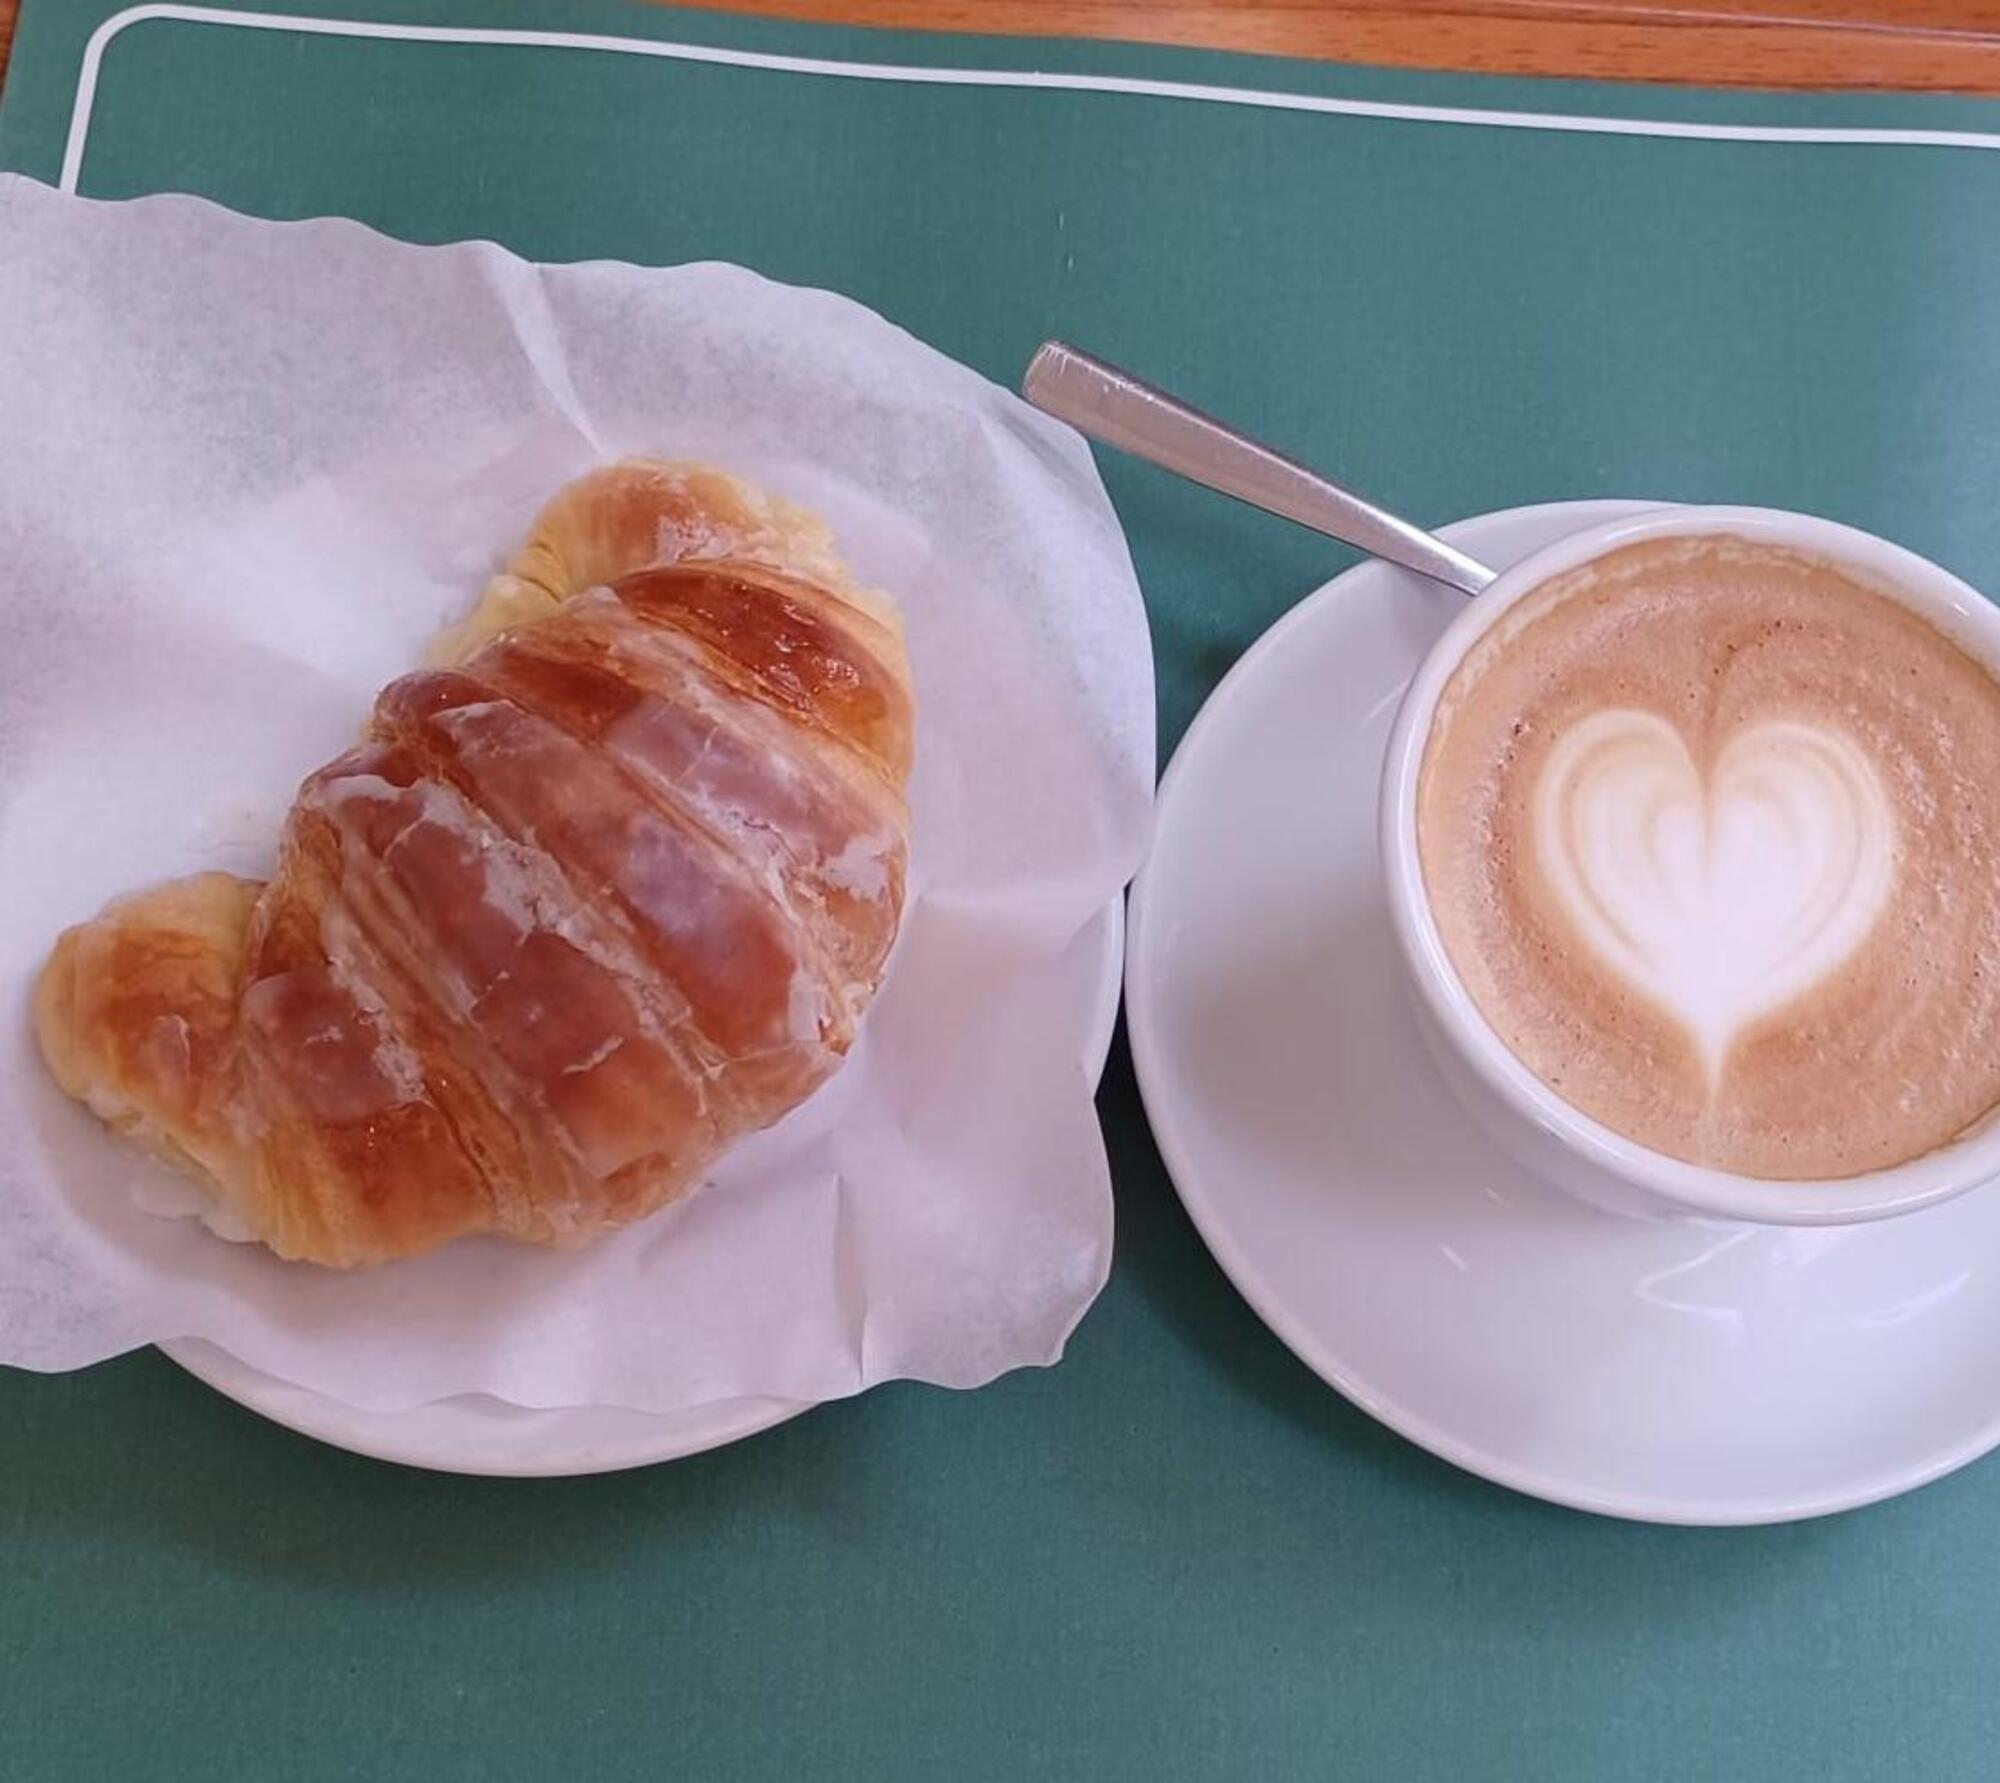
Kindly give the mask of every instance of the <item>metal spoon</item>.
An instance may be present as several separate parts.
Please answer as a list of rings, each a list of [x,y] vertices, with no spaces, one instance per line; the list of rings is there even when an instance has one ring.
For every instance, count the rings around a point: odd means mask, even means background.
[[[1253,506],[1304,525],[1372,555],[1474,595],[1494,579],[1496,572],[1424,530],[1391,514],[1292,459],[1245,436],[1112,365],[1064,343],[1051,341],[1038,348],[1022,380],[1026,400],[1090,437]]]

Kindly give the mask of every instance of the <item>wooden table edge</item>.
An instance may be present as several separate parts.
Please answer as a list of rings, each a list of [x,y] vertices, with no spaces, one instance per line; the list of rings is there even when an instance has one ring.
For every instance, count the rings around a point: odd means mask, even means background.
[[[1125,40],[1428,69],[1746,87],[2000,94],[2000,4],[1989,0],[1593,0],[1147,0],[698,0],[706,9],[816,21],[997,34]],[[0,84],[4,79],[21,0],[0,0]]]

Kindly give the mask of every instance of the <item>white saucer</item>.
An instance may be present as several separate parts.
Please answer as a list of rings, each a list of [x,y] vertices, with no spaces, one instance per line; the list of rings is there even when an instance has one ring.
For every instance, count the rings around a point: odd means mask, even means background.
[[[1751,1523],[1813,1516],[1880,1499],[1932,1480],[2000,1443],[2000,1193],[1989,1192],[1875,1226],[1816,1230],[1630,1220],[1589,1209],[1523,1175],[1469,1127],[1421,1052],[1384,906],[1375,833],[1377,782],[1387,731],[1403,687],[1462,597],[1371,562],[1302,602],[1248,652],[1207,702],[1164,777],[1153,854],[1133,893],[1126,1010],[1138,1077],[1161,1151],[1202,1237],[1255,1311],[1309,1366],[1365,1410],[1442,1457],[1518,1490],[1595,1512],[1677,1523]],[[1578,527],[1651,504],[1594,502],[1512,510],[1447,527],[1446,537],[1499,567]]]
[[[363,1411],[256,1369],[205,1340],[183,1339],[158,1345],[169,1358],[226,1396],[274,1421],[323,1442],[372,1457],[437,1470],[486,1475],[564,1476],[603,1472],[677,1459],[740,1440],[810,1409],[807,1403],[740,1397],[664,1416],[602,1405],[530,1410],[483,1395],[465,1395],[394,1412]],[[1124,906],[1114,901],[1071,945],[1078,1049],[1094,1082],[1101,1079],[1116,1025],[1123,958]]]

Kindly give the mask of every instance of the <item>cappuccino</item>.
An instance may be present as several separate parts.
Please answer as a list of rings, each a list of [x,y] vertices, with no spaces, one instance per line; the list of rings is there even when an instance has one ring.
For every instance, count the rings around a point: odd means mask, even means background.
[[[1417,835],[1425,891],[1451,962],[1487,1021],[1514,1054],[1569,1104],[1641,1144],[1693,1163],[1767,1179],[1839,1178],[1894,1165],[1946,1144],[2000,1106],[2000,680],[1921,616],[1823,558],[1720,535],[1636,543],[1555,578],[1518,601],[1472,648],[1442,691],[1430,728],[1417,789]]]

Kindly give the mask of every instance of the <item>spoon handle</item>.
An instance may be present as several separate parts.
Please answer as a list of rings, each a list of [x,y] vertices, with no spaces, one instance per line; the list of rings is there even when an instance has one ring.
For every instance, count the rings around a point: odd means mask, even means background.
[[[1112,365],[1063,343],[1051,341],[1038,348],[1023,379],[1023,392],[1029,402],[1095,440],[1140,457],[1192,481],[1318,531],[1372,555],[1474,595],[1494,579],[1494,571],[1432,535]]]

